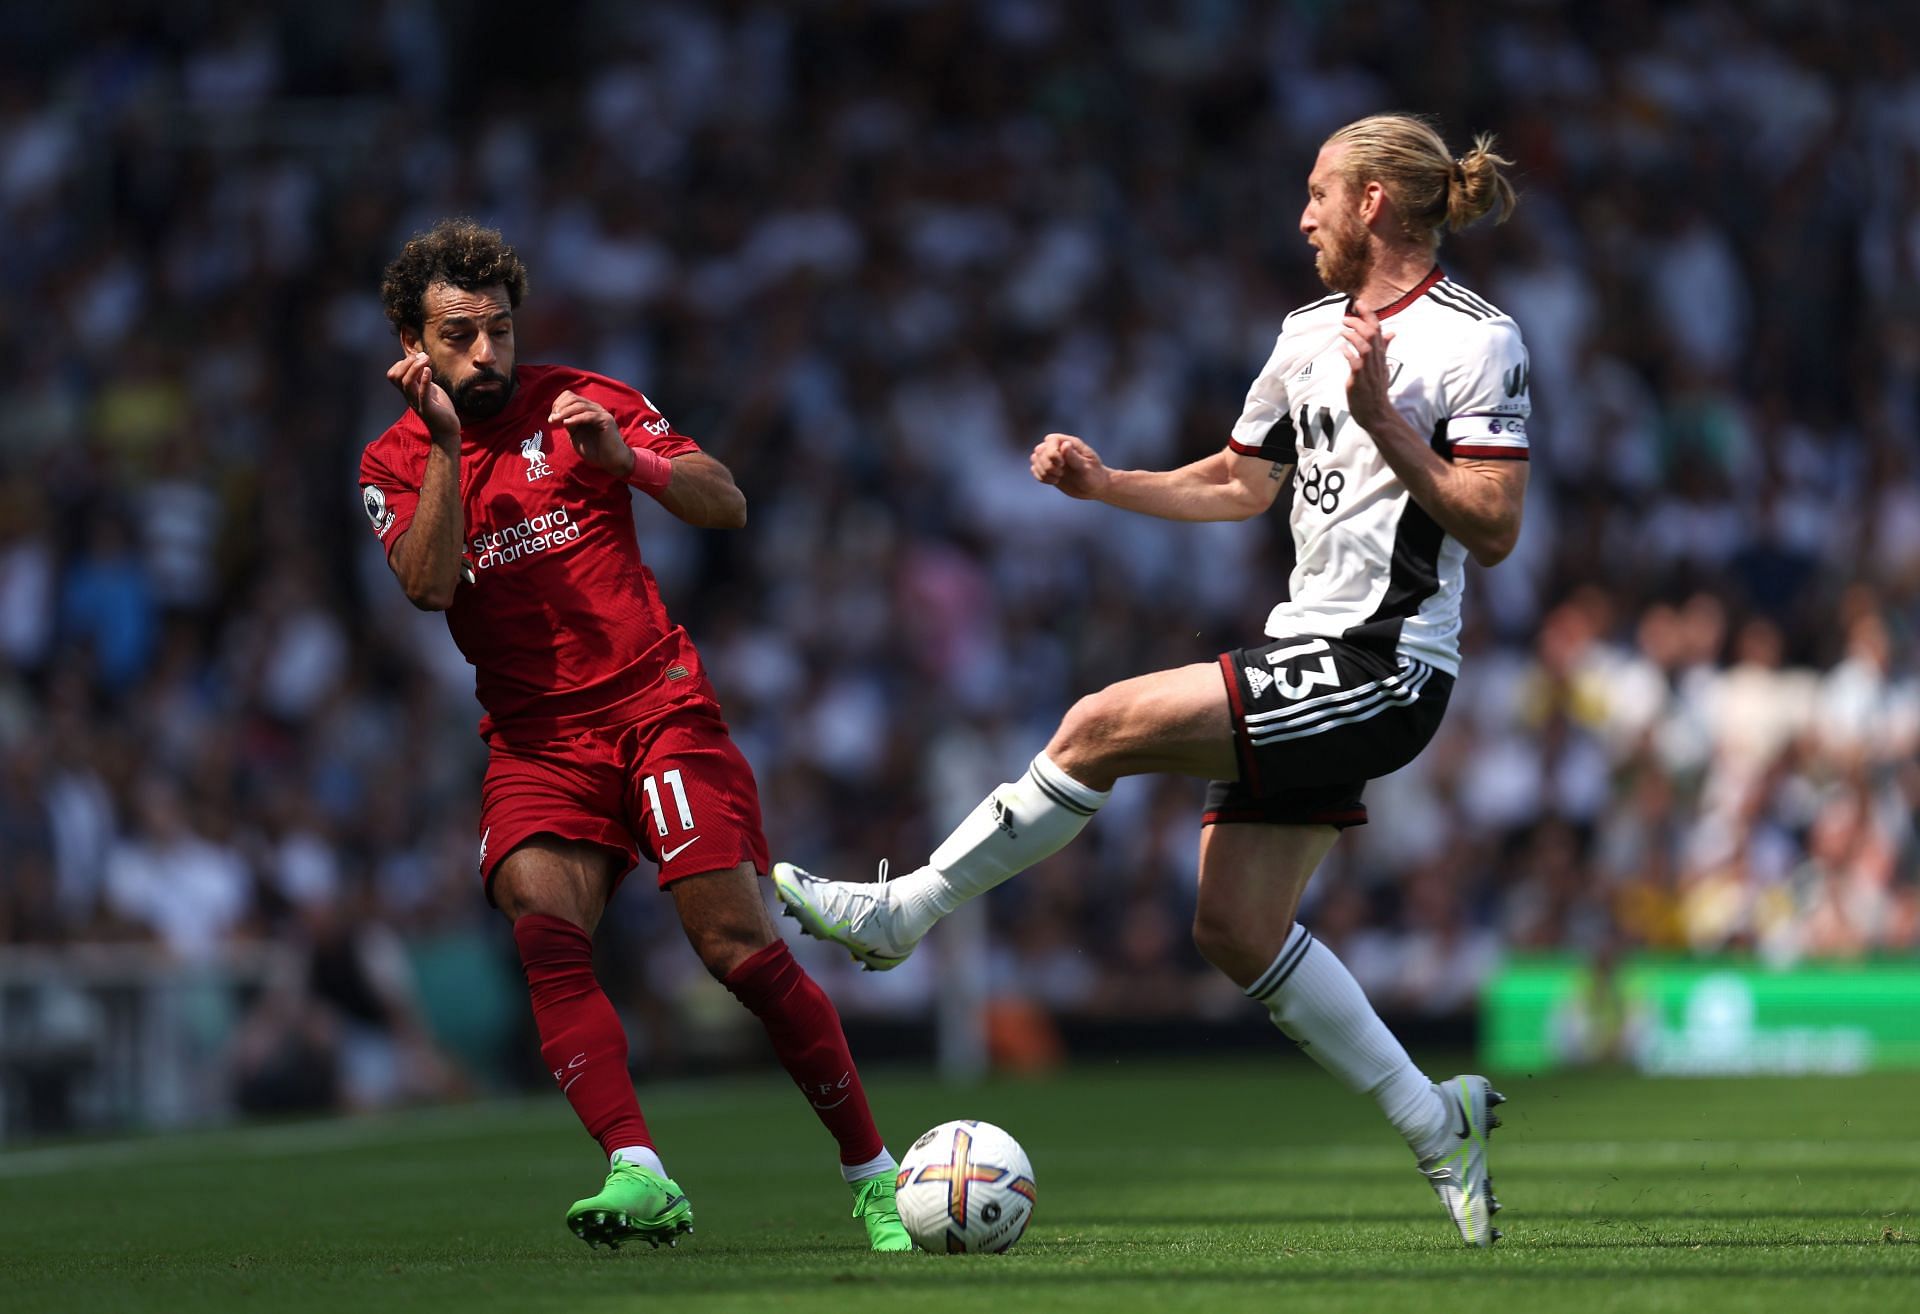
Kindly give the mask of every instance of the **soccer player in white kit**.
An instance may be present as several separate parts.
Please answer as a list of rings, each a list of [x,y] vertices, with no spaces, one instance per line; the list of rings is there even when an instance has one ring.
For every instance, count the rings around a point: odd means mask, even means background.
[[[1517,540],[1527,474],[1528,358],[1513,320],[1446,276],[1435,261],[1441,231],[1510,212],[1516,198],[1485,135],[1457,161],[1426,121],[1398,114],[1368,117],[1336,131],[1318,151],[1300,224],[1331,295],[1290,313],[1224,450],[1172,472],[1111,470],[1082,438],[1050,433],[1032,453],[1033,474],[1069,495],[1176,521],[1244,520],[1267,511],[1288,478],[1294,483],[1290,520],[1297,556],[1286,598],[1268,614],[1265,641],[1209,661],[1121,682],[1079,701],[1020,779],[997,787],[918,870],[891,882],[829,882],[784,862],[773,869],[780,898],[809,934],[840,943],[871,969],[897,965],[940,916],[1065,846],[1101,807],[1118,776],[1169,771],[1211,779],[1201,834],[1194,940],[1203,955],[1268,1010],[1279,1029],[1354,1091],[1369,1093],[1404,1138],[1468,1245],[1487,1246],[1500,1237],[1485,1145],[1503,1098],[1477,1074],[1431,1082],[1386,1028],[1338,958],[1293,919],[1305,885],[1343,828],[1364,822],[1363,785],[1412,761],[1438,728],[1457,669],[1464,561],[1501,562]]]

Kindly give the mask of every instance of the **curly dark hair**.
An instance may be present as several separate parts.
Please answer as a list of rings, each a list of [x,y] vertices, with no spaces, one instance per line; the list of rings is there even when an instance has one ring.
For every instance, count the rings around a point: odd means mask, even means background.
[[[499,231],[465,218],[448,218],[409,240],[400,254],[384,271],[380,290],[386,315],[396,330],[405,329],[419,335],[424,329],[424,298],[430,286],[442,282],[469,291],[504,285],[511,308],[517,308],[528,289],[525,265]]]

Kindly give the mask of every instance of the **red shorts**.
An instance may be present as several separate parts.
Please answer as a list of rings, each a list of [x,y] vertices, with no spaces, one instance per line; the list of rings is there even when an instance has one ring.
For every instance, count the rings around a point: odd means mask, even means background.
[[[487,883],[501,859],[529,838],[543,833],[604,846],[623,855],[622,878],[643,856],[658,865],[660,887],[688,875],[733,868],[748,861],[763,875],[770,865],[755,781],[749,764],[732,739],[716,705],[694,702],[676,705],[656,718],[595,728],[535,742],[507,742],[497,733],[488,736],[489,761],[482,788],[480,874]]]

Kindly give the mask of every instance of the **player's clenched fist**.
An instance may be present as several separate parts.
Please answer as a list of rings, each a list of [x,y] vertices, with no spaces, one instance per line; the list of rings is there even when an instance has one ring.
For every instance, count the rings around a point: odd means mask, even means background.
[[[1072,435],[1053,433],[1046,436],[1034,449],[1031,459],[1032,472],[1038,481],[1055,486],[1068,495],[1080,499],[1097,500],[1102,497],[1111,478],[1111,473],[1094,450],[1082,440]]]
[[[620,478],[625,478],[634,465],[635,457],[621,434],[615,417],[603,406],[568,389],[556,398],[549,417],[549,424],[563,427],[578,454],[588,462]]]
[[[388,368],[387,377],[402,393],[409,407],[425,421],[433,439],[442,443],[457,443],[462,426],[448,394],[434,378],[432,366],[426,352],[412,352]]]

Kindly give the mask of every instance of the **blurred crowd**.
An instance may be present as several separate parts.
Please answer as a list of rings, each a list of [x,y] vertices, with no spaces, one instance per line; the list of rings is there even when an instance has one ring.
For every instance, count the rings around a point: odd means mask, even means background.
[[[774,852],[838,875],[919,858],[992,784],[1017,772],[1078,693],[1254,639],[1289,561],[1284,514],[1244,525],[1174,526],[1064,499],[1027,475],[1025,451],[1050,429],[1082,434],[1114,465],[1165,467],[1218,450],[1287,310],[1323,294],[1295,226],[1314,149],[1332,128],[1380,108],[1433,112],[1456,147],[1490,129],[1517,160],[1518,217],[1445,242],[1444,266],[1518,319],[1533,357],[1533,480],[1520,550],[1469,582],[1466,666],[1442,735],[1417,765],[1369,790],[1372,825],[1348,835],[1311,893],[1308,916],[1388,1010],[1457,1013],[1508,948],[1753,950],[1777,959],[1915,950],[1920,689],[1912,665],[1920,598],[1920,20],[1903,4],[1258,3],[1253,0],[818,0],[523,6],[368,0],[287,10],[209,3],[45,6],[11,15],[0,70],[0,892],[0,945],[148,941],[195,962],[238,940],[281,938],[322,963],[342,921],[369,938],[355,971],[411,953],[416,984],[355,995],[390,1028],[421,1012],[470,1024],[476,982],[512,976],[511,946],[475,881],[479,709],[441,618],[408,607],[366,526],[354,481],[359,451],[398,414],[377,276],[407,236],[452,213],[497,223],[529,262],[533,289],[517,320],[521,360],[575,362],[634,383],[737,474],[752,511],[744,533],[695,533],[641,499],[642,548],[705,658],[760,783]],[[1131,781],[1080,844],[991,899],[990,989],[1069,1013],[1224,1015],[1241,1006],[1188,945],[1199,784]],[[601,950],[645,1051],[683,1050],[711,989],[643,872],[616,903]],[[922,1012],[937,989],[937,953],[858,984],[812,952],[846,1011]]]

